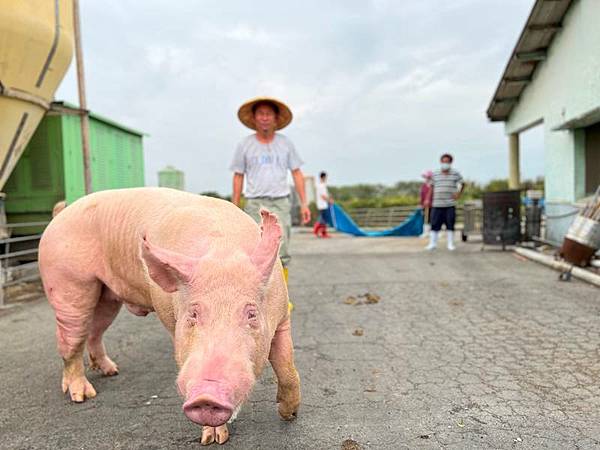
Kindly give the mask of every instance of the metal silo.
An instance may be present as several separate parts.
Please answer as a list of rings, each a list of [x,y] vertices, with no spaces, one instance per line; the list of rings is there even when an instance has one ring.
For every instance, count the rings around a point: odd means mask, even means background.
[[[68,0],[30,0],[24,1],[0,0],[0,190],[4,187],[5,182],[19,159],[25,147],[47,110],[57,88],[64,76],[72,59],[73,49],[73,18],[72,2]]]
[[[175,168],[172,166],[167,166],[158,173],[160,187],[167,187],[181,190],[185,190],[184,176],[184,172]]]

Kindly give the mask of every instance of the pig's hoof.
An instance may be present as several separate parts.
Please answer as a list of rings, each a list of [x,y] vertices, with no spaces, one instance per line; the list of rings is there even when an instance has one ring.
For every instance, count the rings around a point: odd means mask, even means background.
[[[281,402],[278,405],[278,410],[280,417],[284,420],[289,421],[294,420],[297,416],[298,404],[292,404]]]
[[[63,377],[62,385],[63,393],[69,391],[70,398],[74,402],[80,403],[85,401],[86,398],[92,398],[97,395],[95,390],[91,383],[90,383],[84,376],[69,380]]]
[[[119,371],[118,370],[118,366],[107,356],[103,356],[99,358],[95,358],[90,355],[90,368],[94,370],[98,370],[102,372],[106,376],[113,376],[118,375]]]
[[[284,420],[294,420],[298,414],[298,408],[300,405],[300,398],[296,401],[286,402],[280,401],[277,405],[277,411],[279,412],[279,416]]]
[[[201,442],[202,445],[209,445],[216,441],[219,444],[224,444],[228,440],[229,436],[227,425],[223,423],[223,425],[216,427],[204,426],[203,428]]]

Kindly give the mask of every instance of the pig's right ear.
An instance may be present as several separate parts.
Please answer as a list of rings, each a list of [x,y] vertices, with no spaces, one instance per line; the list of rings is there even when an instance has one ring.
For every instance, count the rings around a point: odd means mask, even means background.
[[[277,259],[280,243],[282,236],[282,231],[276,215],[262,208],[260,212],[261,218],[261,239],[251,255],[251,260],[261,275],[263,283],[267,283],[271,275],[275,263]]]
[[[195,268],[200,260],[161,248],[150,243],[144,235],[142,242],[142,256],[147,266],[150,277],[166,292],[171,293],[177,291],[181,283],[189,283],[193,277]]]

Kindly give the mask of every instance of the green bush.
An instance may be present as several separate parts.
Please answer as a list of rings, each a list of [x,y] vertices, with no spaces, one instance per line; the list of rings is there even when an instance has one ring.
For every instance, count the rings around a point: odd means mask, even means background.
[[[337,203],[347,210],[358,208],[381,208],[397,206],[414,206],[420,203],[420,189],[422,181],[400,181],[391,186],[387,186],[383,184],[368,184],[364,183],[345,186],[329,186],[329,191]],[[459,201],[460,204],[468,200],[481,199],[484,192],[504,190],[508,189],[508,179],[494,179],[485,184],[465,180],[465,189]],[[521,184],[521,190],[529,189],[544,190],[544,177],[539,177],[533,180],[524,180]],[[313,217],[312,224],[318,216],[318,211],[314,202],[309,205]],[[218,192],[210,191],[202,194],[230,200],[230,197],[220,196]],[[241,207],[244,208],[245,200],[242,195]]]

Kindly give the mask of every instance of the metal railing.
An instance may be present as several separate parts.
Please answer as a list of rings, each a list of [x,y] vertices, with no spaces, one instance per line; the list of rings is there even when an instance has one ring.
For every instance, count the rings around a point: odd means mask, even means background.
[[[2,224],[0,227],[4,232],[5,237],[0,239],[0,308],[5,306],[5,289],[13,285],[39,279],[39,275],[37,258],[38,246],[36,242],[41,238],[41,234],[30,235],[15,237],[10,237],[8,230],[30,227],[46,226],[49,222],[26,222],[22,223]],[[33,242],[32,247],[22,250],[11,251],[11,248],[17,243],[24,243],[26,242]],[[24,258],[30,259],[36,254],[34,261],[21,262]]]
[[[359,227],[366,228],[389,228],[397,225],[403,222],[414,211],[415,207],[411,206],[393,206],[395,207],[373,208],[355,208],[348,210],[349,214]]]
[[[399,206],[379,208],[361,208],[349,209],[348,213],[358,226],[362,228],[383,229],[391,228],[400,224],[410,216],[418,206]],[[457,229],[462,230],[467,234],[480,234],[482,230],[483,212],[481,204],[477,206],[467,203],[456,206],[456,223]],[[541,234],[543,237],[546,224],[547,217],[542,213],[540,221]],[[525,233],[526,214],[524,206],[521,213],[522,228]]]
[[[355,208],[348,210],[348,213],[359,227],[364,228],[390,228],[399,225],[413,213],[418,206],[398,206],[378,208]],[[460,206],[456,208],[457,222],[463,223],[463,208]]]

